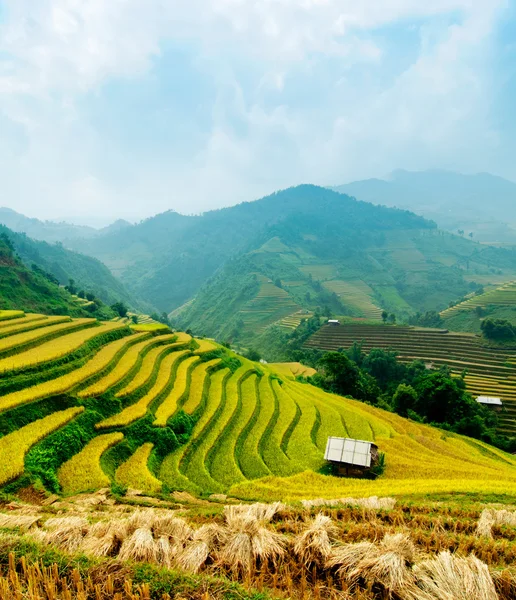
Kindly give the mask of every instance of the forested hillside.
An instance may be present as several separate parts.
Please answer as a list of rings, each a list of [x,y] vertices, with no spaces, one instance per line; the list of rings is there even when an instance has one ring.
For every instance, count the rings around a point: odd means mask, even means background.
[[[72,278],[78,289],[91,292],[106,304],[111,304],[119,301],[123,301],[135,307],[139,304],[120,281],[112,275],[108,268],[95,258],[69,250],[59,243],[55,244],[34,240],[24,234],[16,233],[0,224],[0,233],[9,239],[16,253],[27,268],[32,269],[33,265],[55,277],[60,285],[67,285]]]
[[[74,242],[76,249],[92,253],[110,267],[134,294],[153,303],[161,310],[171,312],[196,297],[181,318],[181,323],[213,333],[221,333],[248,321],[257,321],[255,330],[301,311],[327,305],[334,311],[357,316],[379,317],[383,308],[402,314],[445,307],[451,301],[476,289],[474,281],[479,277],[510,276],[516,269],[515,253],[483,247],[469,240],[440,232],[433,223],[411,213],[368,204],[317,186],[303,185],[276,193],[260,200],[196,216],[188,216],[167,212],[115,233],[104,235],[93,244]],[[233,312],[227,311],[229,296]],[[247,317],[236,315],[241,309]]]
[[[404,318],[414,313],[446,308],[451,301],[479,289],[479,281],[504,274],[509,278],[516,269],[516,252],[487,247],[437,229],[435,224],[407,212],[368,204],[313,186],[302,186],[276,194],[278,213],[284,216],[273,224],[264,226],[254,237],[247,250],[231,260],[197,293],[195,300],[173,315],[181,326],[225,339],[249,339],[274,323],[288,330],[313,311],[380,320],[383,309]],[[280,210],[282,197],[305,199],[305,204],[293,213]],[[269,198],[254,204],[267,206]]]

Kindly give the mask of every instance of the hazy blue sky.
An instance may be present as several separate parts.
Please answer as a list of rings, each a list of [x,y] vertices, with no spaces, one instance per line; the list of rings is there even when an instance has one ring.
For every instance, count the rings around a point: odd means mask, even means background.
[[[0,0],[0,204],[37,217],[140,218],[171,208],[188,214],[255,198],[276,189],[303,182],[333,184],[385,174],[394,169],[445,168],[467,172],[488,171],[516,180],[516,2],[497,0],[161,0]]]

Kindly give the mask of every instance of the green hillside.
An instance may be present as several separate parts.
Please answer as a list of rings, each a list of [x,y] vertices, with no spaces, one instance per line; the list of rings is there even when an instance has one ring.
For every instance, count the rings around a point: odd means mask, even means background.
[[[206,213],[201,216],[185,216],[172,212],[165,213],[119,231],[104,235],[93,243],[72,241],[74,249],[92,254],[109,267],[134,294],[156,305],[159,310],[171,312],[189,301],[214,277],[218,278],[222,268],[228,266],[227,277],[255,272],[275,281],[280,278],[294,303],[311,309],[315,303],[306,300],[306,293],[317,296],[320,286],[331,294],[333,288],[344,296],[350,314],[370,313],[380,308],[401,313],[447,307],[449,302],[471,291],[464,280],[488,279],[505,273],[507,279],[516,273],[514,252],[484,247],[467,239],[439,232],[434,224],[408,212],[368,204],[317,186],[303,185],[276,193],[260,200]],[[238,263],[243,258],[247,265],[254,263],[249,270]]]
[[[306,347],[324,350],[337,350],[341,348],[350,348],[354,342],[360,343],[365,351],[377,348],[396,350],[400,361],[405,362],[420,360],[434,367],[447,365],[457,376],[466,371],[465,379],[467,390],[474,396],[493,396],[501,398],[505,407],[499,418],[500,430],[510,435],[516,434],[516,348],[497,348],[484,345],[481,338],[472,334],[450,332],[445,329],[433,329],[401,326],[353,324],[347,323],[339,326],[325,325],[306,342]]]
[[[108,268],[95,258],[69,250],[59,243],[51,244],[46,242],[33,240],[24,234],[17,233],[0,224],[0,234],[5,234],[11,242],[16,253],[30,270],[33,264],[55,277],[61,285],[67,285],[70,279],[74,280],[78,289],[92,293],[106,304],[111,304],[121,300],[132,306],[144,308],[127,290],[123,284],[111,274]]]
[[[509,281],[500,286],[494,287],[481,294],[473,294],[463,301],[446,309],[440,313],[447,327],[456,331],[467,331],[477,333],[481,332],[481,326],[482,320],[486,318],[504,319],[516,324],[516,281]]]
[[[254,363],[207,340],[194,340],[184,333],[134,331],[121,322],[99,323],[92,319],[58,321],[48,317],[0,312],[0,485],[11,491],[38,481],[49,491],[72,494],[110,486],[135,488],[149,495],[181,489],[198,494],[230,492],[234,496],[247,499],[362,497],[373,494],[404,494],[416,488],[419,493],[457,491],[516,494],[516,459],[484,443],[403,419],[397,415],[296,382],[283,368]],[[378,481],[338,478],[318,473],[324,465],[323,452],[329,435],[374,441],[386,455],[386,470]]]
[[[29,312],[38,312],[49,314],[80,316],[90,315],[69,293],[58,285],[54,277],[41,270],[30,269],[16,256],[15,249],[10,236],[0,233],[0,309],[22,309]],[[111,317],[111,312],[107,311],[106,316]]]
[[[315,311],[379,320],[384,309],[401,319],[414,313],[446,308],[451,301],[479,288],[478,280],[494,276],[494,265],[509,277],[515,270],[516,252],[483,246],[437,229],[434,224],[407,212],[366,204],[315,186],[299,186],[244,207],[262,206],[265,214],[272,199],[276,201],[276,223],[262,228],[244,252],[236,255],[221,268],[183,309],[174,312],[173,317],[179,326],[223,339],[248,341],[272,324],[283,326],[292,318]],[[287,207],[295,204],[298,209],[290,213]]]

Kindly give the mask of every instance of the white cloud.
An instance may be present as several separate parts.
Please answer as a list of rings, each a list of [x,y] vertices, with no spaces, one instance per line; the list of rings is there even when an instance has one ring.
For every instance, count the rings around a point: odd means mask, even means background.
[[[119,212],[135,217],[171,207],[190,212],[244,199],[304,180],[323,184],[378,174],[397,167],[453,166],[466,169],[482,168],[500,140],[490,121],[490,93],[493,32],[505,6],[504,0],[435,0],[429,4],[417,0],[213,0],[4,0],[5,16],[0,25],[0,149],[4,202],[37,215],[83,214],[90,209],[114,216]],[[203,75],[211,79],[218,93],[211,109],[211,127],[198,136],[202,143],[178,160],[176,150],[156,164],[156,152],[122,147],[85,121],[79,104],[87,93],[97,93],[104,84],[123,79],[139,80],[162,56],[169,41],[195,52]],[[420,46],[404,69],[384,78],[384,66],[390,63],[389,49],[378,29],[399,23],[415,26],[420,35]],[[115,152],[128,171],[122,184],[98,169],[99,161]],[[247,82],[239,80],[245,70]]]

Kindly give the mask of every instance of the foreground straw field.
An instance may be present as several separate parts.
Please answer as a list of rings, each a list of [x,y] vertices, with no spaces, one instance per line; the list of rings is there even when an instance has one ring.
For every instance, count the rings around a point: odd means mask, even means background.
[[[513,600],[516,587],[514,564],[516,557],[516,514],[514,504],[486,506],[476,500],[465,497],[447,502],[407,501],[386,497],[352,498],[289,504],[231,504],[207,502],[201,507],[187,500],[180,504],[141,509],[138,504],[146,498],[115,498],[105,490],[65,501],[51,497],[42,505],[20,502],[0,514],[0,598],[7,600],[33,599],[50,600],[118,599],[139,600],[181,598],[197,599],[263,600],[286,597],[298,600],[386,600]]]

